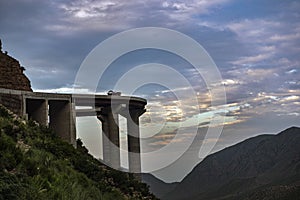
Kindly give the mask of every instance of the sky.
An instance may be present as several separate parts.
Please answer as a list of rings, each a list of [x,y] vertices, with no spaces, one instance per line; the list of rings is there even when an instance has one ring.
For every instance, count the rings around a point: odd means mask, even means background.
[[[156,176],[168,182],[181,180],[202,158],[199,154],[199,146],[206,144],[215,144],[211,152],[214,152],[253,136],[268,133],[277,133],[291,126],[300,126],[300,2],[289,0],[284,1],[274,0],[168,0],[164,1],[152,0],[137,0],[133,1],[111,0],[98,1],[94,0],[60,0],[50,1],[28,0],[2,1],[0,3],[0,37],[5,51],[20,61],[35,91],[56,92],[67,93],[72,91],[76,75],[84,59],[98,44],[117,33],[135,28],[148,27],[160,27],[178,31],[192,38],[203,46],[215,63],[222,77],[216,87],[226,89],[226,103],[212,107],[212,95],[204,80],[187,61],[171,53],[152,49],[134,51],[120,57],[109,66],[105,76],[99,83],[97,92],[104,93],[113,87],[121,76],[134,66],[150,63],[159,63],[173,67],[191,83],[196,95],[191,98],[188,88],[178,84],[175,77],[153,72],[154,67],[144,67],[144,72],[170,83],[172,89],[156,84],[141,86],[134,94],[148,99],[147,111],[141,118],[142,152],[154,152],[172,142],[185,145],[184,141],[192,139],[192,143],[180,158],[170,165],[152,172]],[[92,118],[77,119],[79,133],[85,144],[96,157],[101,157],[100,134],[101,124]],[[217,120],[215,126],[222,128],[221,136],[204,140],[211,119]],[[126,134],[125,120],[120,120],[122,144],[126,148]],[[157,157],[158,162],[162,162],[168,155],[162,154]],[[180,128],[183,137],[174,139]],[[145,159],[143,165],[157,161]],[[180,92],[182,99],[174,95],[175,90]],[[197,135],[192,137],[195,126]]]

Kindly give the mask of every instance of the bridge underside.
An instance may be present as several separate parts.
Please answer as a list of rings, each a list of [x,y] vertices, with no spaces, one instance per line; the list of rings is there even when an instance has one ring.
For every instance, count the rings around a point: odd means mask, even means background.
[[[29,119],[37,121],[39,124],[50,127],[56,134],[64,140],[74,145],[75,147],[76,143],[75,117],[74,112],[75,107],[72,101],[72,99],[65,95],[60,98],[55,94],[55,97],[48,94],[41,96],[41,93],[38,93],[38,95],[25,95],[23,100],[25,105],[24,108],[23,115]]]
[[[119,116],[125,117],[127,122],[128,160],[129,168],[129,172],[136,172],[141,173],[140,143],[139,122],[139,118],[145,111],[146,100],[140,98],[132,97],[127,97],[113,96],[107,95],[109,96],[95,96],[95,100],[91,104],[87,98],[80,98],[76,99],[76,106],[90,106],[92,109],[77,109],[76,114],[78,117],[83,116],[95,116],[101,121],[102,127],[102,138],[103,158],[104,162],[108,164],[112,167],[116,169],[121,168],[120,157],[120,144],[119,137],[120,133],[119,126]]]

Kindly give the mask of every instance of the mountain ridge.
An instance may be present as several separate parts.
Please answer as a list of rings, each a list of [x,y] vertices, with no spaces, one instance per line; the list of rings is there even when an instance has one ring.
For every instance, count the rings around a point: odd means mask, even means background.
[[[267,134],[256,136],[243,141],[206,157],[202,162],[195,166],[193,170],[177,185],[173,191],[162,197],[163,200],[176,199],[180,200],[187,199],[226,199],[235,198],[235,196],[243,195],[248,192],[254,191],[258,188],[262,188],[275,185],[285,184],[288,186],[295,184],[297,185],[300,179],[300,128],[296,127],[291,127],[275,135]]]
[[[146,183],[149,187],[149,191],[154,194],[155,192],[155,196],[159,198],[161,198],[167,193],[171,192],[179,183],[180,182],[167,183],[160,179],[149,173],[144,173],[140,175],[142,176],[142,182]]]

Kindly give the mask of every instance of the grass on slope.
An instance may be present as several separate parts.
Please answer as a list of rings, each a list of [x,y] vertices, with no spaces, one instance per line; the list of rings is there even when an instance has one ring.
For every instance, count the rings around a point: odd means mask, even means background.
[[[132,175],[111,169],[103,165],[97,160],[90,156],[80,140],[77,141],[77,149],[57,137],[50,129],[39,125],[33,121],[26,121],[17,117],[5,108],[0,105],[0,200],[14,199],[27,200],[33,199],[37,200],[42,199],[61,199],[65,200],[69,199],[76,200],[101,199],[105,200],[114,199],[156,199],[149,191],[147,186],[135,179]]]

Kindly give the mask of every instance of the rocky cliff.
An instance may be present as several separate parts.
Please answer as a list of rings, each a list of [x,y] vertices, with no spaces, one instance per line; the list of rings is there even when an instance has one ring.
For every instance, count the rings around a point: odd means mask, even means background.
[[[32,91],[30,82],[29,80],[23,72],[24,72],[25,68],[20,65],[19,61],[18,61],[14,58],[8,55],[6,51],[2,52],[2,44],[0,39],[0,90],[2,89],[1,88],[17,90],[30,91]],[[6,107],[16,114],[20,116],[22,115],[21,110],[22,110],[21,105],[22,107],[22,99],[21,97],[17,95],[0,93],[0,104],[4,105]]]
[[[20,65],[19,61],[8,55],[7,52],[3,52],[2,49],[2,44],[0,39],[0,88],[2,88],[18,90],[32,91],[30,82],[29,80],[23,72],[24,72],[25,68]]]

